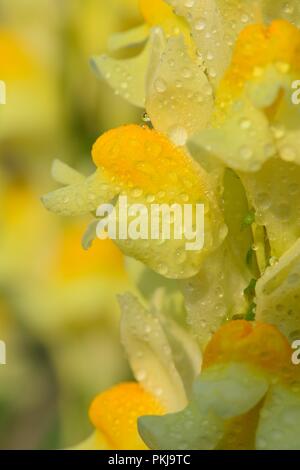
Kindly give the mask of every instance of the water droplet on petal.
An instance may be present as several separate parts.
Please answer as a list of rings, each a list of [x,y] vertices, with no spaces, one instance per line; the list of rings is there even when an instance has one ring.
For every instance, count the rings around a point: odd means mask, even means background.
[[[164,93],[166,91],[167,87],[165,81],[161,79],[157,79],[155,82],[154,86],[155,86],[156,91],[160,93]]]

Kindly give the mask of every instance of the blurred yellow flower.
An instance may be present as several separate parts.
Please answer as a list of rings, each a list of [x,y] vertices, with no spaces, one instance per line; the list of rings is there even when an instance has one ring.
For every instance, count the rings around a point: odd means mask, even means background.
[[[71,114],[69,118],[75,122],[78,118],[77,113],[81,114],[86,129],[94,136],[99,129],[105,130],[129,121],[135,121],[140,119],[140,115],[134,107],[125,102],[120,102],[119,98],[108,87],[104,81],[100,82],[94,76],[89,65],[90,57],[97,51],[101,53],[106,50],[110,35],[117,31],[122,31],[136,25],[141,21],[141,17],[138,6],[138,0],[113,0],[109,2],[105,0],[87,0],[83,2],[79,0],[64,2],[64,13],[66,20],[66,26],[64,30],[64,43],[70,49],[63,67],[68,78],[68,101],[66,105]],[[76,96],[76,103],[72,102],[74,96]]]
[[[11,334],[17,329],[17,323],[13,321],[14,315],[25,325],[29,335],[44,346],[55,367],[56,378],[59,387],[62,406],[64,436],[66,443],[83,437],[88,424],[83,407],[81,415],[78,409],[78,403],[88,404],[92,396],[116,380],[126,379],[128,372],[127,365],[118,338],[118,322],[119,316],[116,294],[129,288],[129,282],[125,273],[123,256],[116,246],[109,240],[105,241],[95,240],[92,251],[86,251],[81,247],[82,232],[77,221],[63,224],[45,212],[39,200],[39,192],[34,186],[30,188],[24,184],[9,185],[5,180],[1,190],[0,204],[1,210],[1,228],[0,232],[1,250],[0,285],[5,297],[12,306],[9,312],[12,321]],[[15,373],[11,364],[7,370],[3,368],[3,394],[8,372]],[[76,410],[81,425],[77,428],[71,423]],[[6,328],[0,328],[0,339],[6,339]],[[13,344],[9,341],[9,358],[13,353]],[[23,365],[16,354],[16,368]],[[36,379],[31,386],[36,386]]]
[[[3,141],[15,138],[20,139],[32,140],[43,135],[46,138],[57,129],[59,109],[59,102],[57,98],[57,88],[54,80],[52,80],[47,69],[27,41],[22,38],[22,36],[6,28],[0,27],[0,52],[1,56],[0,63],[0,79],[4,81],[6,85],[6,103],[0,110],[1,127],[0,132],[0,137]]]

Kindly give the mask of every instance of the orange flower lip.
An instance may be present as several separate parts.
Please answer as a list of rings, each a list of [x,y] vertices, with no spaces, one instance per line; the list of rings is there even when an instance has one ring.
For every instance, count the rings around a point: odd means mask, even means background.
[[[296,371],[291,362],[293,351],[287,340],[279,331],[276,327],[270,324],[257,322],[255,323],[240,320],[229,322],[219,329],[208,344],[204,353],[203,364],[204,369],[209,367],[217,363],[231,362],[242,362],[249,363],[257,367],[266,371],[276,377],[279,377],[284,380],[291,381]]]
[[[141,450],[147,448],[139,436],[137,428],[137,420],[140,416],[149,415],[161,415],[165,411],[156,398],[142,388],[138,383],[131,382],[122,383],[102,393],[93,401],[89,411],[90,418],[93,425],[106,436],[107,440],[112,444],[114,449],[130,449]]]
[[[93,160],[96,166],[101,167],[113,182],[120,185],[122,189],[129,188],[133,190],[153,194],[165,192],[170,194],[186,194],[193,200],[197,200],[204,188],[205,178],[201,178],[200,168],[179,148],[174,146],[167,137],[145,126],[141,127],[136,125],[128,125],[109,131],[100,137],[95,144],[92,151]]]
[[[239,95],[247,81],[259,79],[267,66],[273,64],[280,73],[300,72],[300,30],[285,20],[275,20],[268,26],[261,24],[250,25],[243,29],[238,38],[235,47],[231,64],[220,84],[217,95],[217,104],[223,108],[231,102],[234,97]]]

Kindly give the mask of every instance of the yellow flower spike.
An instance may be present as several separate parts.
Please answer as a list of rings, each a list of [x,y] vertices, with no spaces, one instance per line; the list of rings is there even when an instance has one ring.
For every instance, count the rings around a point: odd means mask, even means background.
[[[249,363],[265,371],[270,374],[272,378],[277,377],[287,382],[292,381],[296,374],[296,367],[293,367],[291,361],[293,351],[285,337],[281,334],[277,328],[272,325],[265,323],[254,323],[241,320],[229,322],[219,329],[208,344],[205,350],[203,358],[203,369],[206,369],[216,364],[222,363],[237,362]]]
[[[95,427],[105,438],[108,448],[118,450],[146,450],[147,447],[139,436],[137,426],[137,419],[141,416],[154,414],[155,415],[162,415],[164,410],[157,400],[150,393],[145,391],[138,383],[130,382],[120,384],[100,394],[93,402],[90,408],[89,415],[92,423]]]
[[[160,240],[152,238],[149,229],[151,220],[148,219],[148,238],[134,240],[129,237],[125,240],[117,234],[116,243],[127,256],[135,257],[164,276],[172,278],[185,278],[190,277],[198,272],[205,256],[216,249],[224,239],[226,232],[218,202],[208,174],[181,148],[175,146],[163,135],[145,126],[129,125],[109,131],[99,138],[92,149],[93,159],[98,168],[94,174],[85,180],[66,187],[44,196],[43,201],[48,210],[66,215],[77,215],[94,211],[103,203],[108,203],[115,197],[126,195],[128,205],[139,203],[147,207],[150,216],[153,204],[176,204],[184,210],[184,205],[189,203],[193,212],[193,221],[195,221],[196,204],[203,204],[205,213],[204,234],[204,247],[197,247],[193,250],[188,250],[186,245],[188,241],[184,232],[178,240],[172,232],[169,239]],[[163,237],[161,222],[159,238]],[[116,210],[119,211],[119,203],[117,199]],[[117,225],[121,221],[117,218]]]

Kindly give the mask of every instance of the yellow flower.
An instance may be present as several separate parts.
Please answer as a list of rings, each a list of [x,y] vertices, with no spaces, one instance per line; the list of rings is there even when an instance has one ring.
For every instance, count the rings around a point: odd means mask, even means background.
[[[174,278],[192,278],[182,285],[190,322],[203,344],[223,320],[237,314],[245,315],[248,307],[244,292],[252,278],[262,278],[257,284],[257,317],[269,319],[274,303],[291,305],[294,313],[283,323],[281,313],[272,314],[277,326],[289,336],[297,330],[298,315],[292,298],[299,286],[295,282],[284,293],[278,290],[273,298],[265,295],[262,288],[269,275],[265,271],[271,257],[282,258],[290,249],[297,254],[297,246],[292,247],[299,237],[298,212],[299,167],[297,161],[299,108],[291,104],[291,84],[298,74],[299,8],[293,1],[290,12],[281,3],[272,8],[270,1],[256,2],[230,2],[197,0],[190,5],[181,0],[166,1],[140,3],[147,25],[132,33],[114,37],[116,48],[122,44],[143,43],[151,28],[150,38],[138,59],[119,60],[103,58],[97,63],[111,85],[126,98],[145,108],[156,130],[150,132],[131,126],[114,130],[99,139],[93,150],[95,164],[99,167],[94,175],[81,184],[78,180],[72,185],[44,198],[47,207],[60,213],[75,214],[95,210],[98,204],[112,199],[121,193],[130,196],[130,202],[169,201],[168,192],[175,187],[176,202],[182,197],[193,201],[204,201],[209,210],[206,216],[206,245],[202,253],[187,253],[175,240],[160,246],[139,242],[125,243],[121,240],[116,241],[126,255],[133,256],[164,276]],[[160,132],[167,135],[176,147],[188,143],[190,154],[197,162],[198,181],[188,178],[198,188],[198,192],[181,184],[182,167],[189,173],[191,159],[186,150],[170,151],[174,163],[180,153],[181,162],[173,172],[172,164],[156,166],[157,148],[165,148]],[[141,149],[150,135],[155,149],[150,156]],[[248,211],[253,211],[255,222],[240,230]],[[219,210],[216,190],[224,196],[223,215]],[[192,36],[193,47],[187,39],[186,30],[187,26]],[[222,222],[223,216],[228,228],[227,238]],[[286,259],[281,258],[279,266],[286,266]],[[199,163],[207,172],[199,174]],[[238,174],[224,170],[228,166]],[[124,139],[130,140],[125,150]],[[175,29],[166,26],[177,23]]]
[[[146,109],[156,129],[165,133],[176,143],[184,144],[186,139],[192,155],[212,174],[218,174],[227,194],[231,192],[246,199],[244,214],[253,209],[255,221],[251,228],[253,234],[241,240],[239,253],[233,257],[226,247],[213,257],[209,257],[196,278],[184,288],[189,314],[197,333],[206,340],[205,331],[214,331],[221,318],[245,311],[243,292],[250,280],[243,264],[247,254],[246,243],[257,264],[252,277],[262,277],[257,286],[257,317],[273,322],[291,338],[298,329],[299,318],[293,297],[299,292],[299,282],[288,283],[289,274],[297,273],[291,256],[298,257],[299,217],[298,190],[300,186],[299,157],[299,107],[292,104],[292,83],[299,75],[299,3],[294,1],[287,7],[284,2],[230,2],[198,0],[189,5],[182,0],[171,0],[166,2],[172,6],[177,14],[189,24],[197,55],[185,43],[182,37],[173,35],[166,40],[157,40],[159,34],[156,30],[155,50],[151,57],[151,66],[146,74],[145,99]],[[282,291],[278,285],[273,296],[266,295],[261,287],[279,271],[287,288]],[[226,244],[233,236],[230,226],[237,224],[234,207],[225,216],[229,231]],[[230,262],[228,275],[233,281],[220,282],[217,289],[212,288],[212,280],[218,278]],[[236,171],[241,179],[242,185],[224,173],[227,166]],[[279,265],[265,272],[270,260],[279,260]],[[217,300],[217,290],[222,292],[222,301]],[[242,239],[236,228],[235,235]]]
[[[1,212],[0,216],[1,226],[0,234],[1,244],[0,284],[5,288],[9,288],[14,285],[22,286],[24,280],[31,278],[31,275],[39,269],[34,261],[36,258],[35,254],[40,251],[48,237],[53,233],[53,227],[48,223],[49,219],[45,214],[38,200],[38,192],[27,186],[22,184],[8,184],[6,179],[3,179],[0,191],[0,204]]]
[[[142,440],[138,433],[137,425],[137,421],[140,416],[154,414],[161,415],[164,410],[156,398],[142,388],[138,383],[132,382],[122,383],[104,392],[95,398],[91,405],[89,413],[90,419],[96,430],[89,438],[74,449],[79,450],[103,450],[107,449],[122,450],[145,450],[147,447]]]
[[[225,234],[222,218],[213,184],[206,172],[182,149],[173,145],[165,136],[145,126],[129,125],[109,131],[99,138],[93,148],[93,160],[97,167],[96,172],[86,179],[76,176],[73,183],[43,197],[44,204],[51,211],[65,215],[81,215],[96,210],[100,204],[110,202],[113,198],[117,198],[116,206],[118,206],[118,197],[125,194],[129,204],[142,203],[149,208],[154,202],[171,205],[176,203],[182,206],[189,202],[195,211],[196,203],[204,203],[206,212],[205,225],[205,244],[203,250],[188,251],[185,246],[187,240],[184,235],[181,240],[177,240],[174,235],[163,243],[158,240],[124,240],[117,238],[116,242],[125,254],[137,258],[159,273],[171,278],[185,278],[197,273],[205,256],[219,246]],[[60,181],[65,179],[58,174]],[[178,262],[174,263],[176,257]]]
[[[207,346],[204,353],[203,360],[203,370],[219,363],[238,362],[247,362],[263,370],[273,378],[280,377],[284,382],[291,383],[297,372],[297,368],[292,366],[291,358],[292,350],[286,338],[272,325],[265,323],[255,323],[238,320],[226,324],[217,331]]]
[[[48,136],[50,132],[57,128],[59,106],[56,93],[57,91],[54,82],[49,79],[48,71],[30,44],[19,35],[11,30],[0,27],[0,80],[5,81],[6,91],[6,104],[1,107],[1,124],[0,135],[2,139],[10,139],[16,137],[27,138],[32,138],[32,130],[39,134]]]
[[[82,236],[82,231],[77,224],[65,227],[62,235],[57,254],[51,267],[52,275],[67,281],[77,278],[81,278],[88,277],[92,275],[102,274],[108,277],[112,276],[121,280],[125,279],[124,260],[122,254],[110,240],[95,240],[93,250],[87,251],[83,250],[80,243]]]
[[[157,309],[164,303],[156,291],[145,308],[129,295],[121,299],[123,314],[121,324],[122,339],[136,378],[164,407],[164,416],[145,416],[138,420],[139,433],[151,449],[300,449],[298,422],[300,418],[300,372],[292,363],[293,352],[290,343],[299,332],[299,191],[300,185],[299,158],[299,108],[292,103],[292,81],[299,79],[300,13],[299,2],[268,1],[168,0],[164,2],[140,2],[147,25],[125,34],[115,36],[111,44],[116,46],[147,43],[139,56],[124,61],[103,57],[94,60],[95,66],[117,92],[132,103],[145,108],[155,130],[130,127],[114,130],[99,139],[92,152],[99,176],[49,195],[44,200],[47,208],[64,213],[96,209],[89,196],[95,192],[98,204],[105,194],[94,190],[100,180],[107,191],[106,196],[112,199],[121,194],[136,195],[139,202],[154,201],[163,190],[165,203],[174,201],[168,196],[171,186],[177,201],[184,192],[193,204],[210,194],[205,202],[211,210],[206,215],[206,240],[216,240],[205,247],[202,257],[188,256],[178,269],[175,265],[176,251],[173,240],[161,249],[152,244],[124,246],[118,241],[124,252],[136,258],[165,277],[185,279],[180,284],[192,330],[204,346],[203,365],[199,378],[195,380],[201,360],[192,362],[187,331],[177,331],[173,324],[171,334]],[[254,320],[256,314],[257,322],[227,321],[235,316]],[[188,189],[181,178],[183,172],[192,183]],[[143,150],[151,134],[151,153]],[[180,349],[181,361],[174,355],[174,343]],[[167,176],[175,172],[178,179],[171,184]],[[188,381],[183,371],[192,368],[192,374]],[[224,218],[228,233],[222,232]],[[218,203],[220,192],[223,203],[221,209]],[[65,198],[67,204],[65,210],[60,202]],[[105,426],[101,414],[100,429]]]
[[[115,295],[128,287],[128,281],[124,266],[124,258],[116,246],[109,240],[95,240],[92,251],[87,251],[82,248],[82,228],[76,220],[71,223],[61,224],[46,213],[39,201],[39,191],[35,188],[30,188],[25,185],[9,185],[2,189],[0,202],[1,212],[1,226],[0,237],[2,250],[1,251],[0,285],[7,291],[17,291],[20,313],[31,328],[46,341],[50,343],[59,335],[64,335],[97,322],[102,315],[111,314],[112,326],[116,320],[117,308]]]
[[[149,311],[131,294],[126,294],[119,299],[122,308],[121,331],[121,338],[131,366],[136,382],[122,383],[102,393],[96,397],[90,408],[89,417],[96,430],[90,437],[75,447],[82,450],[93,449],[132,449],[137,450],[148,449],[146,445],[138,434],[137,422],[140,417],[146,415],[162,415],[168,412],[178,411],[186,406],[193,381],[199,373],[201,361],[200,351],[195,341],[189,333],[167,313],[166,305],[160,315],[155,304],[149,305]],[[174,307],[172,303],[172,316]]]
[[[236,170],[247,172],[255,172],[261,169],[262,165],[273,156],[279,155],[284,161],[288,160],[282,151],[284,144],[281,138],[291,138],[290,129],[293,121],[299,114],[297,107],[293,106],[291,99],[292,83],[299,72],[299,57],[300,31],[294,26],[283,20],[276,20],[270,26],[258,25],[247,26],[241,33],[236,42],[231,63],[220,83],[216,91],[215,113],[212,128],[199,134],[198,143],[202,143],[209,151],[217,154],[228,165]],[[286,126],[282,128],[283,134],[280,138],[278,145],[276,139],[280,126]],[[231,136],[239,129],[239,133],[234,140],[229,140],[227,136]]]
[[[247,26],[241,33],[235,45],[230,65],[216,90],[215,107],[211,127],[198,133],[194,140],[201,148],[216,156],[225,164],[239,172],[246,190],[250,202],[256,210],[257,216],[256,220],[258,225],[266,227],[272,256],[279,257],[296,242],[299,236],[298,215],[299,206],[290,200],[294,197],[289,188],[297,187],[300,175],[299,170],[298,145],[299,137],[299,108],[292,103],[292,84],[299,74],[299,55],[300,33],[296,27],[284,20],[276,20],[268,26],[260,25]]]
[[[139,24],[141,17],[138,5],[138,0],[113,0],[109,2],[102,0],[87,0],[83,3],[79,0],[74,0],[65,4],[63,20],[65,27],[69,32],[67,41],[64,34],[62,47],[68,46],[68,53],[64,65],[64,69],[70,91],[70,107],[80,113],[85,122],[86,128],[92,136],[99,125],[106,129],[137,119],[137,110],[127,102],[122,101],[109,90],[105,82],[100,83],[91,71],[88,65],[90,58],[95,52],[100,53],[106,50],[111,35],[116,31],[121,31]],[[82,83],[87,84],[83,89]],[[74,109],[74,95],[76,104]],[[80,69],[80,73],[74,72]]]
[[[300,449],[299,434],[297,430],[300,413],[300,371],[291,361],[293,351],[284,336],[273,326],[262,323],[252,324],[245,321],[233,321],[223,326],[213,337],[204,351],[202,373],[194,384],[192,398],[188,406],[182,411],[160,417],[144,417],[139,420],[139,430],[146,443],[153,449],[263,449]]]
[[[16,314],[19,321],[46,349],[56,373],[64,421],[64,436],[68,443],[83,437],[89,425],[84,413],[78,416],[78,427],[74,427],[73,418],[79,406],[88,405],[92,396],[110,385],[127,377],[127,366],[118,336],[119,312],[116,295],[131,287],[124,266],[124,256],[111,240],[94,240],[92,250],[87,251],[82,248],[83,227],[77,220],[61,221],[47,213],[39,201],[40,191],[33,186],[10,184],[3,178],[0,200],[0,240],[1,244],[0,289],[11,306],[6,316],[0,307],[0,339],[6,340],[8,357],[12,364],[1,368],[2,391],[1,396],[5,401],[21,407],[38,403],[43,394],[35,395],[44,387],[44,378],[25,355],[21,332],[13,319]],[[7,319],[8,326],[4,323],[3,319]],[[91,357],[100,359],[91,361]]]
[[[267,0],[260,2],[230,2],[197,0],[188,6],[183,0],[165,1],[172,6],[180,19],[184,18],[190,29],[195,47],[190,49],[184,36],[173,34],[165,38],[157,28],[153,32],[147,47],[153,49],[150,60],[151,66],[143,69],[143,74],[139,73],[142,67],[135,63],[129,75],[139,77],[142,100],[156,130],[164,132],[177,144],[182,145],[188,140],[193,155],[211,171],[221,166],[229,166],[239,173],[245,187],[249,201],[256,211],[258,227],[266,226],[271,248],[271,255],[278,258],[299,238],[298,203],[289,203],[294,194],[289,192],[298,186],[299,174],[298,162],[299,120],[299,107],[291,104],[292,84],[298,75],[299,23],[299,5],[293,1],[288,9],[281,1],[275,7]],[[144,16],[160,27],[170,16],[166,4],[157,10],[158,14],[154,14],[150,2],[144,3]],[[117,72],[112,87],[127,89],[125,75]],[[259,249],[260,267],[263,272],[268,263],[265,254]],[[121,60],[119,65],[111,64],[118,71],[122,64]],[[255,234],[255,243],[259,244],[259,237]],[[263,21],[272,23],[264,26]],[[112,78],[111,71],[106,72]]]
[[[97,73],[103,78],[105,78],[110,85],[117,93],[135,106],[143,108],[145,105],[145,85],[147,70],[156,53],[159,53],[160,45],[164,40],[162,35],[157,27],[161,27],[167,38],[183,34],[187,43],[191,44],[188,26],[185,20],[175,15],[171,7],[166,4],[163,0],[154,0],[150,2],[146,0],[139,0],[139,7],[145,23],[131,30],[125,32],[112,35],[109,41],[110,51],[114,51],[132,46],[142,46],[148,40],[146,45],[138,56],[125,59],[118,59],[104,55],[94,58],[92,62]]]

